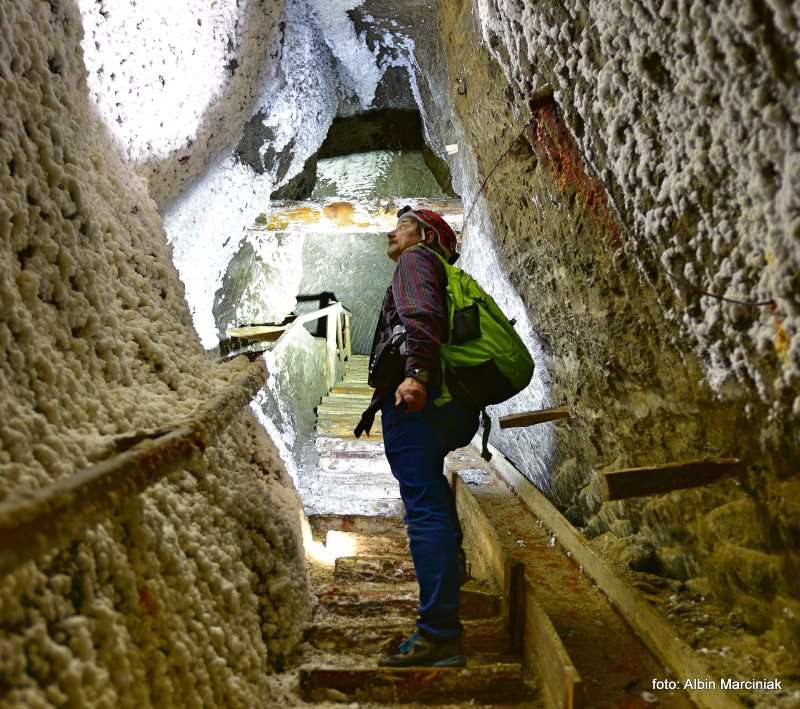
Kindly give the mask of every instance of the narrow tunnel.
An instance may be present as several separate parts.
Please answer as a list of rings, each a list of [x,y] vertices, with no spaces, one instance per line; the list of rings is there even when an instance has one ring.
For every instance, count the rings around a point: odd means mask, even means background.
[[[179,4],[121,0],[17,0],[0,5],[0,629],[0,703],[4,706],[372,706],[417,705],[794,707],[800,705],[800,388],[800,100],[800,10],[794,2],[611,2],[504,0],[190,0]],[[386,256],[386,235],[404,204],[439,211],[458,235],[460,267],[475,277],[511,320],[536,363],[532,382],[515,397],[489,408],[491,462],[480,457],[481,436],[446,459],[472,578],[460,592],[468,667],[381,671],[374,658],[412,626],[417,600],[397,487],[383,453],[380,419],[371,438],[354,440],[351,430],[369,399],[366,361],[384,293],[396,268]]]

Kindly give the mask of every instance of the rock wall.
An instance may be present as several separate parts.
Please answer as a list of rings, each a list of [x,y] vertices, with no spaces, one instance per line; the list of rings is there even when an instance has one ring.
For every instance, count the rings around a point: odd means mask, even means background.
[[[206,170],[211,160],[237,143],[263,83],[271,80],[277,68],[286,24],[281,15],[282,3],[271,0],[190,0],[178,3],[132,2],[78,0],[84,23],[83,46],[90,94],[111,132],[139,174],[146,178],[151,196],[163,208]]]
[[[81,46],[81,17],[74,3],[53,1],[0,4],[0,353],[0,499],[7,500],[68,476],[102,457],[116,435],[163,425],[188,413],[236,373],[209,363],[195,333],[154,201],[115,144],[90,100]],[[160,706],[189,705],[254,706],[264,702],[268,669],[281,666],[299,640],[308,602],[299,531],[297,497],[273,446],[249,412],[243,411],[202,459],[126,503],[85,535],[0,580],[0,702],[5,706]]]
[[[549,472],[550,495],[576,524],[611,548],[624,549],[631,566],[682,580],[726,605],[738,605],[750,630],[773,629],[780,641],[798,646],[798,492],[798,315],[797,170],[798,40],[796,11],[786,3],[756,4],[735,1],[718,8],[701,2],[593,4],[579,1],[548,3],[445,0],[440,6],[446,75],[435,51],[417,57],[430,86],[423,113],[434,144],[459,142],[459,154],[448,159],[467,210],[483,178],[495,169],[467,226],[467,244],[477,227],[489,232],[503,270],[524,301],[533,329],[542,342],[551,403],[572,405],[574,420],[555,425],[556,454]],[[748,463],[745,476],[695,490],[621,503],[601,503],[598,470],[733,453]],[[533,475],[546,451],[537,451],[538,460],[517,460]]]

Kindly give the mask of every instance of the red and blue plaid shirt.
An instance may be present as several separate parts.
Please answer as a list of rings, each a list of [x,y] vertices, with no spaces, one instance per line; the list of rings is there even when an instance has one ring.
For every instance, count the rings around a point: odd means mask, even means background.
[[[437,382],[440,371],[440,358],[441,346],[447,339],[446,273],[437,256],[431,251],[425,248],[412,247],[403,252],[398,261],[391,286],[387,289],[381,311],[381,317],[388,330],[399,324],[403,325],[406,331],[407,358],[405,371],[407,376],[417,368],[429,371],[433,382]]]
[[[379,328],[388,334],[397,324],[405,327],[407,356],[405,366],[406,376],[410,376],[414,369],[428,370],[431,384],[438,384],[441,377],[441,346],[448,338],[448,322],[446,292],[446,275],[443,266],[434,252],[424,247],[411,247],[401,254],[390,286],[386,291],[381,310]],[[369,432],[382,398],[389,392],[377,388],[355,431],[356,438],[360,436],[362,431]]]

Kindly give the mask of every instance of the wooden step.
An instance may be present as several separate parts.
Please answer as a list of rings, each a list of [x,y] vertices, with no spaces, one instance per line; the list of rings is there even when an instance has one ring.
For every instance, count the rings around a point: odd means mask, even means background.
[[[518,663],[505,662],[462,668],[445,668],[307,667],[300,670],[300,692],[305,701],[343,701],[426,704],[445,703],[496,704],[511,704],[533,698],[535,692],[523,682],[521,667]]]
[[[384,556],[410,558],[407,537],[398,537],[367,535],[363,535],[331,530],[324,536],[325,546],[332,545],[339,549],[351,549],[351,554],[367,556]]]
[[[341,615],[382,617],[388,613],[411,617],[417,616],[419,600],[419,590],[416,583],[396,583],[390,584],[364,583],[355,587],[349,584],[346,589],[339,584],[329,584],[321,588],[317,594],[320,602],[328,611]],[[474,582],[470,582],[461,588],[460,613],[462,619],[475,619],[495,617],[498,613],[500,608],[500,600],[497,594]]]
[[[384,455],[367,457],[320,456],[317,466],[321,476],[332,476],[342,474],[362,477],[364,482],[369,480],[371,475],[376,479],[394,479],[388,462]]]
[[[328,396],[323,399],[324,402],[339,401],[356,401],[360,403],[366,399],[367,403],[371,399],[371,395],[365,397],[362,393],[358,392],[354,393],[350,392],[337,391],[335,388]]]
[[[368,401],[372,398],[373,388],[366,384],[362,384],[346,380],[343,380],[342,382],[334,387],[330,395],[335,396],[343,395],[360,396]]]
[[[397,581],[415,581],[416,577],[414,566],[410,557],[376,556],[359,555],[338,557],[335,562],[334,578],[338,582],[349,581],[390,582]]]
[[[378,500],[400,500],[399,484],[393,479],[385,482],[371,481],[367,483],[354,482],[351,476],[343,476],[333,476],[328,480],[323,478],[311,482],[303,486],[305,492],[313,496],[328,498],[332,500],[340,500],[344,499],[357,501]]]
[[[368,500],[360,500],[347,497],[329,498],[309,493],[302,497],[303,507],[308,516],[358,516],[362,515],[380,518],[391,518],[401,521],[405,512],[404,505],[400,499],[388,498],[379,498]]]
[[[414,627],[409,622],[377,623],[371,618],[362,619],[352,618],[345,626],[340,622],[326,622],[313,625],[309,630],[307,639],[317,649],[329,651],[343,651],[359,654],[377,654],[383,652],[393,652],[410,634]],[[466,654],[507,653],[510,647],[510,639],[508,633],[499,618],[464,621],[464,648]]]
[[[336,457],[351,458],[377,458],[386,459],[382,441],[374,441],[363,438],[356,441],[349,441],[334,437],[318,436],[315,441],[314,445],[321,458],[332,458]]]
[[[357,514],[353,515],[339,514],[331,515],[309,515],[308,519],[314,538],[319,541],[323,541],[329,531],[336,531],[371,537],[388,537],[403,541],[407,540],[405,525],[402,521],[402,515],[398,517]]]
[[[326,436],[338,437],[344,440],[352,441],[361,440],[367,435],[363,433],[361,439],[357,439],[353,432],[355,425],[328,424],[324,426],[319,426],[318,430]],[[382,430],[380,427],[373,427],[368,440],[373,441],[383,441]]]

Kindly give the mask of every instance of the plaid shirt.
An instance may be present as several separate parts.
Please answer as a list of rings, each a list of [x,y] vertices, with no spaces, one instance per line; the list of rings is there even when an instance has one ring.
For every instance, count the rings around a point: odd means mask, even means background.
[[[441,345],[448,337],[448,320],[446,294],[446,275],[443,267],[435,253],[426,248],[411,247],[401,254],[390,286],[386,292],[381,309],[379,329],[387,333],[396,325],[401,324],[405,327],[407,355],[405,367],[406,377],[416,368],[427,370],[430,375],[429,385],[439,383],[441,375]],[[355,432],[357,438],[365,430],[368,435],[381,401],[388,391],[376,389],[369,407],[364,412]]]
[[[440,371],[440,354],[442,342],[446,342],[448,333],[446,295],[446,278],[443,267],[434,253],[428,249],[411,247],[401,254],[392,282],[385,295],[381,311],[381,317],[388,330],[398,324],[405,326],[407,355],[405,372],[407,376],[416,368],[427,370],[431,374],[431,382],[437,382]]]

